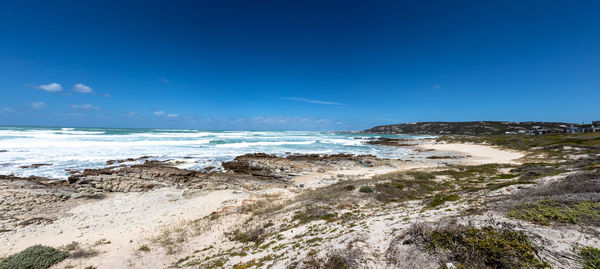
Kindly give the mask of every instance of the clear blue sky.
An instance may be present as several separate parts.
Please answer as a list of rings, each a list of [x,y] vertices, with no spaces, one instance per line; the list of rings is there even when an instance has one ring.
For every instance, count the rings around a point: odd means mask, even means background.
[[[0,125],[20,125],[229,129],[350,130],[364,129],[375,125],[417,121],[526,120],[579,122],[600,119],[600,1],[422,1],[285,1],[16,1],[3,1],[0,11]]]

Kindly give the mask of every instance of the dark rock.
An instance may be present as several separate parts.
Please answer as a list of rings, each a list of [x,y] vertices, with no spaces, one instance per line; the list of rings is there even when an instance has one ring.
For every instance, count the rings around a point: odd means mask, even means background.
[[[41,163],[36,164],[26,165],[20,166],[20,168],[27,169],[29,168],[36,169],[43,166],[49,166],[52,164]]]

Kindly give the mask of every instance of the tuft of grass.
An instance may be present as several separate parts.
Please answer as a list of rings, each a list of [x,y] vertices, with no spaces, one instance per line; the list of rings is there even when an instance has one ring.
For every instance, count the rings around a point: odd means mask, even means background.
[[[494,183],[490,183],[486,185],[487,188],[493,191],[494,190],[502,189],[503,188],[514,185],[532,184],[536,184],[536,182],[527,180],[515,180],[513,181],[500,182]]]
[[[600,269],[600,249],[592,247],[584,247],[579,250],[579,255],[581,256],[584,269]]]
[[[436,194],[431,201],[428,202],[427,207],[429,208],[433,208],[441,205],[449,201],[456,201],[460,199],[461,197],[458,195],[453,194],[449,195]]]
[[[435,178],[435,175],[432,174],[427,172],[419,171],[410,171],[405,173],[410,176],[411,176],[416,180],[430,180]]]
[[[515,231],[509,228],[498,229],[491,227],[476,228],[469,226],[453,226],[440,228],[431,230],[421,226],[415,226],[409,231],[411,238],[403,243],[418,243],[430,252],[441,254],[446,254],[448,259],[452,261],[456,261],[464,268],[546,268],[550,266],[546,263],[538,259],[536,255],[536,250],[524,233],[520,231]]]
[[[340,249],[331,251],[327,254],[325,258],[321,258],[317,257],[316,251],[309,252],[303,262],[305,266],[302,268],[325,269],[341,269],[360,268],[360,261],[362,258],[363,254],[360,250],[356,249],[349,249]]]
[[[525,163],[516,168],[512,169],[511,168],[511,172],[520,174],[522,180],[528,179],[532,179],[549,176],[556,175],[564,172],[567,170],[561,169],[556,167],[556,164],[542,163]]]
[[[147,252],[151,250],[148,246],[144,244],[145,245],[141,245],[138,249],[138,251],[142,251]]]
[[[21,269],[25,268],[32,269],[46,269],[68,257],[69,253],[52,247],[40,245],[34,245],[20,252],[7,257],[0,262],[0,269]]]
[[[374,191],[372,187],[368,186],[361,186],[359,190],[360,192],[365,193],[372,193]]]
[[[521,204],[511,209],[507,215],[509,217],[543,225],[549,225],[553,222],[572,224],[582,223],[591,224],[600,224],[600,202],[585,201],[577,202],[571,202],[552,200],[542,200],[534,202]]]
[[[355,189],[357,188],[353,185],[348,185],[342,188],[345,190],[350,191],[356,190]]]
[[[260,245],[265,239],[265,229],[261,228],[255,228],[257,229],[253,229],[243,232],[239,230],[236,230],[231,233],[230,234],[230,240],[239,242],[244,243],[252,242],[256,245]]]
[[[421,199],[434,192],[442,190],[449,187],[449,185],[440,183],[430,180],[424,180],[406,179],[403,173],[392,173],[375,177],[373,178],[381,182],[375,185],[375,190],[377,191],[376,200],[383,202],[401,202],[409,200]]]
[[[312,221],[321,219],[330,222],[334,221],[338,219],[337,213],[333,212],[331,207],[323,206],[310,206],[300,211],[296,211],[291,220],[297,220],[301,223],[307,223]]]
[[[482,165],[476,165],[472,166],[466,165],[458,165],[449,167],[449,169],[433,172],[436,175],[446,175],[451,177],[455,179],[459,179],[463,180],[467,178],[478,176],[491,176],[497,174],[499,169],[503,166],[499,164],[484,164]]]

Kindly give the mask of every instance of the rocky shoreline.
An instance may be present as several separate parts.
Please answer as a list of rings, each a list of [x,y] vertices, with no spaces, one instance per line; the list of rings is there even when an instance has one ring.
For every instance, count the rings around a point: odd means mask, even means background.
[[[32,176],[25,178],[8,175],[0,175],[0,210],[2,217],[0,221],[0,233],[11,231],[18,227],[34,224],[47,224],[65,215],[66,211],[76,205],[105,197],[108,193],[144,192],[160,188],[175,188],[195,190],[258,190],[276,187],[296,187],[292,178],[314,172],[320,172],[361,167],[396,166],[403,161],[380,159],[372,155],[357,155],[345,154],[323,155],[314,154],[278,156],[260,153],[237,156],[233,161],[223,163],[224,171],[200,171],[177,168],[177,162],[148,160],[141,164],[123,165],[124,162],[148,159],[148,157],[109,161],[107,165],[120,164],[106,168],[94,169],[86,169],[82,171],[72,171],[67,181]]]

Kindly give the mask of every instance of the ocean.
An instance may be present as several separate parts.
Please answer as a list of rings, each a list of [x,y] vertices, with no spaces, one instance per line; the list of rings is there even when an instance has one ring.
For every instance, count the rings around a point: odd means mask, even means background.
[[[127,129],[105,128],[66,128],[44,127],[0,127],[0,174],[26,177],[32,175],[60,179],[68,178],[69,170],[82,170],[88,168],[99,168],[106,167],[106,161],[149,156],[155,160],[177,159],[183,161],[181,168],[200,170],[209,166],[220,167],[223,161],[228,161],[241,154],[262,152],[271,154],[282,155],[289,153],[305,153],[332,154],[338,153],[361,154],[372,154],[379,157],[397,159],[411,152],[406,149],[364,144],[365,139],[376,137],[405,138],[419,138],[411,135],[381,135],[354,133],[317,132],[301,131],[214,131],[167,129]],[[35,168],[25,167],[33,164],[50,164]],[[125,164],[144,162],[140,160]]]

